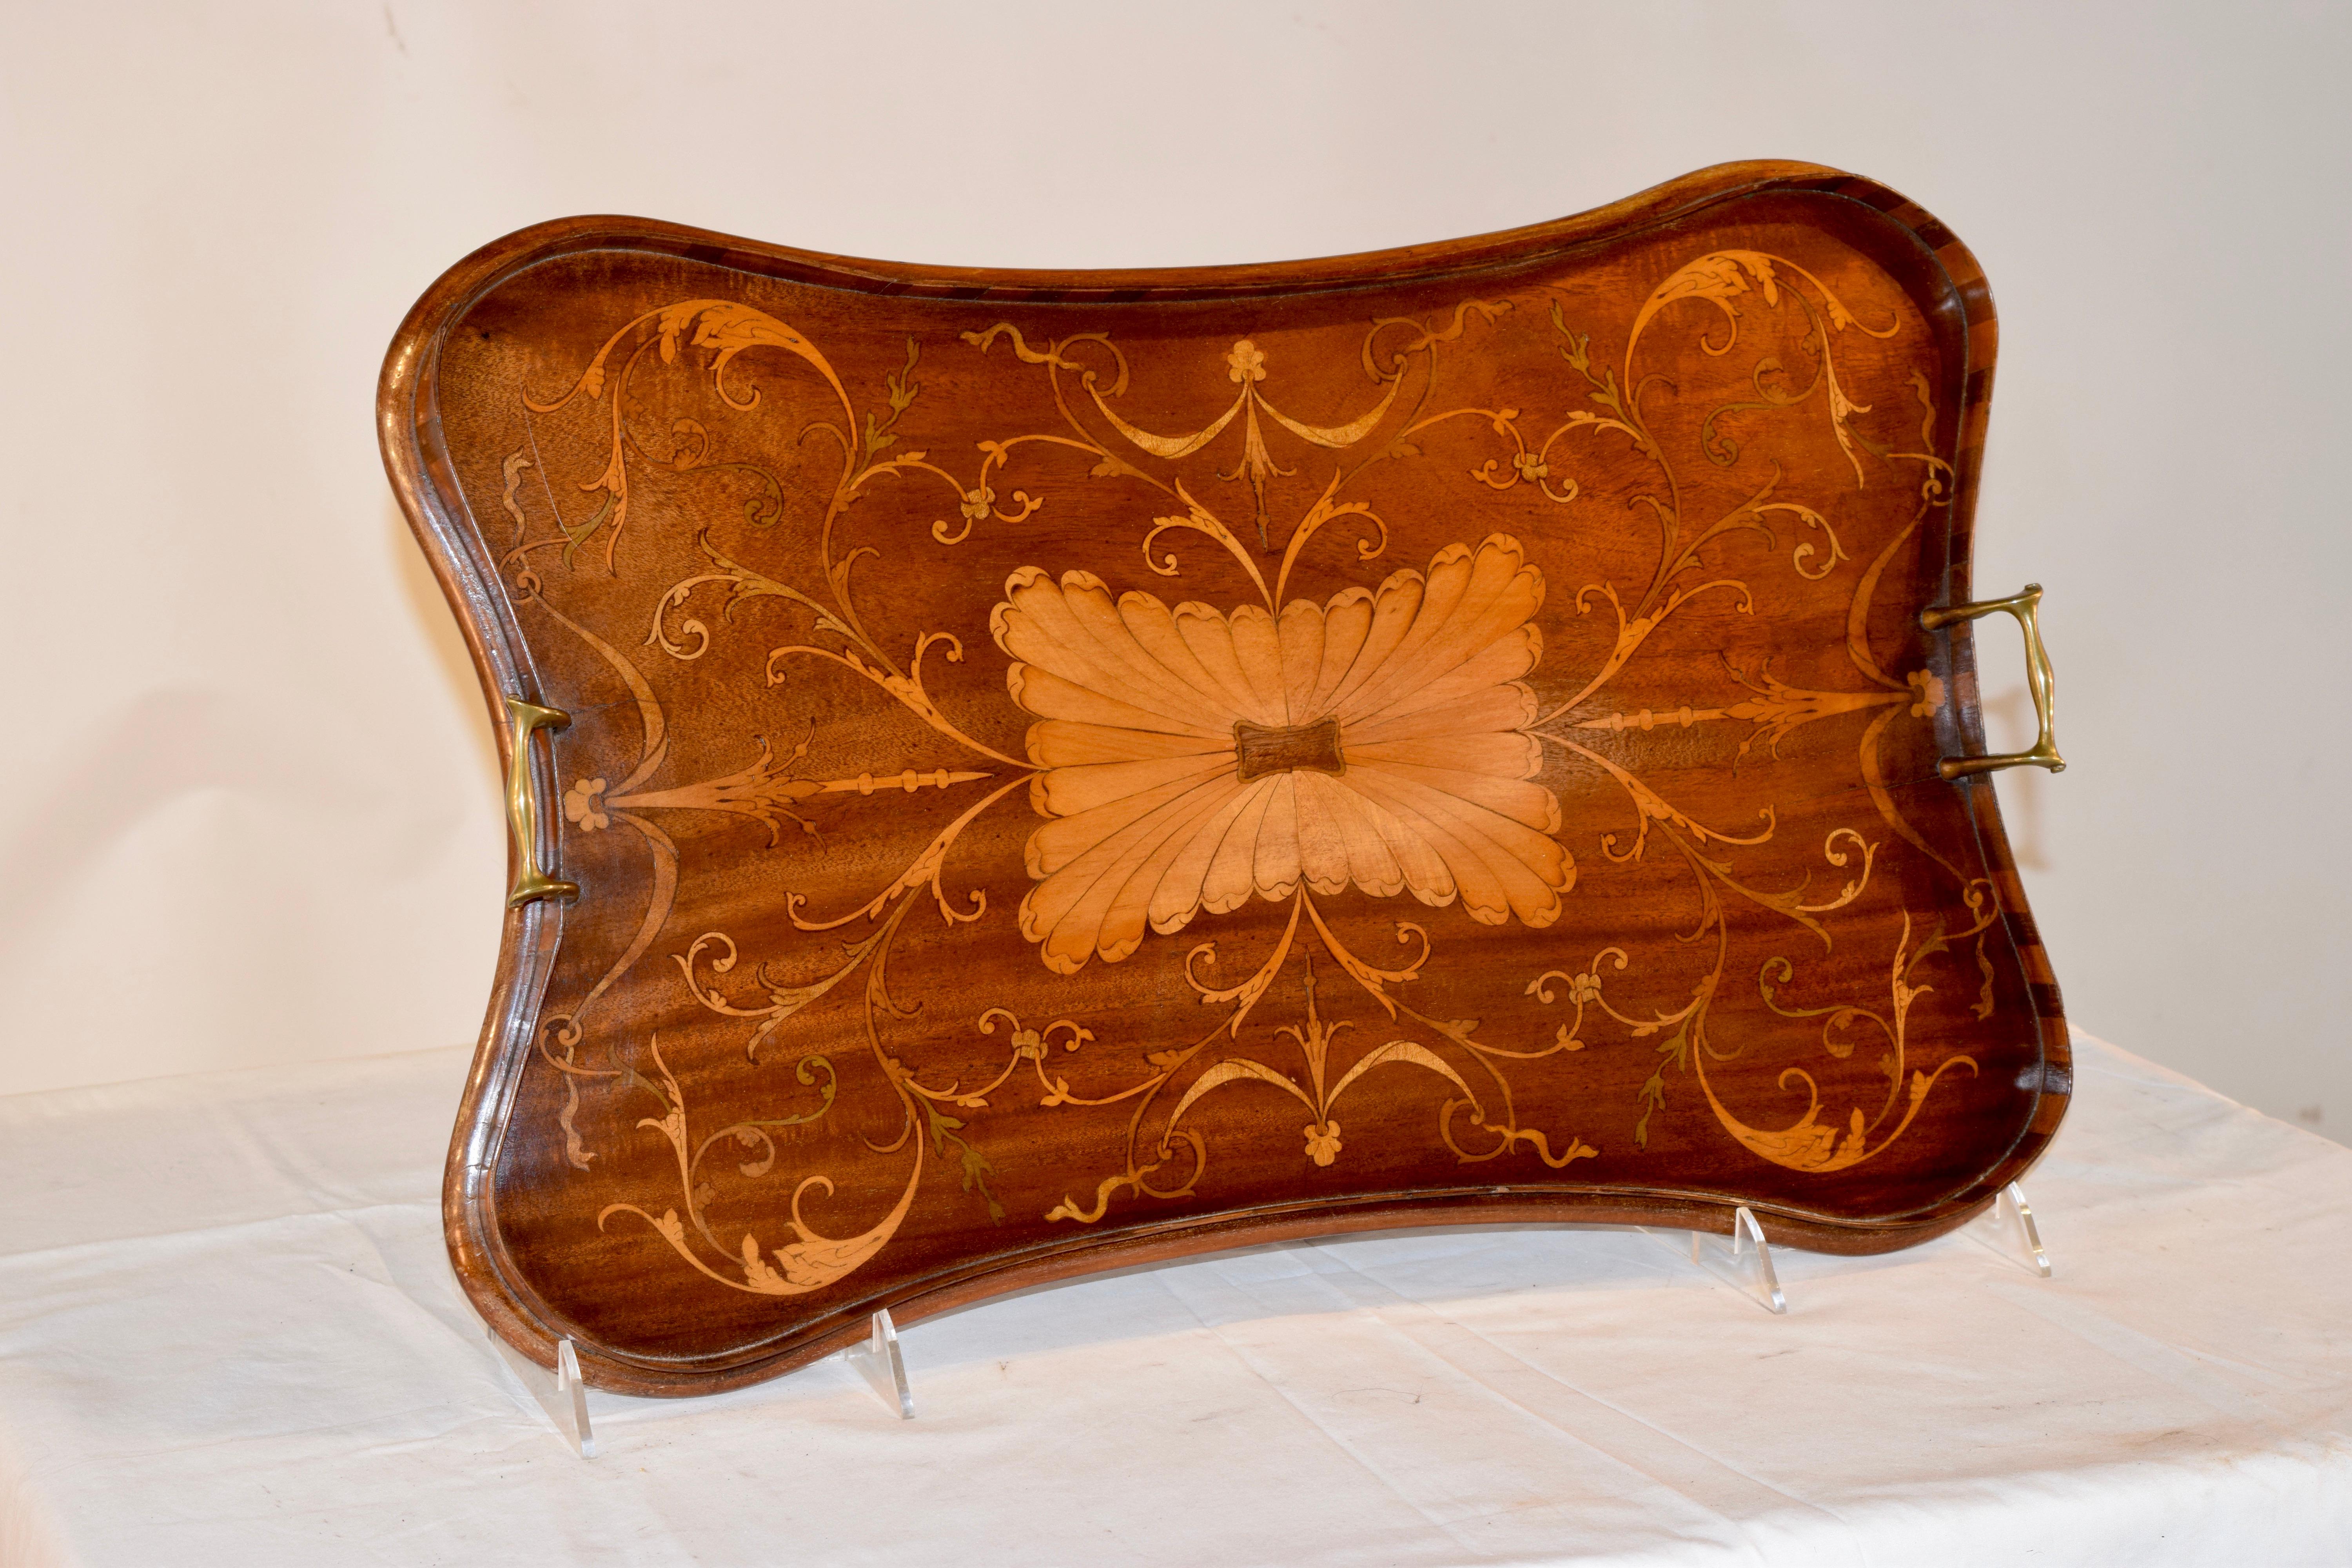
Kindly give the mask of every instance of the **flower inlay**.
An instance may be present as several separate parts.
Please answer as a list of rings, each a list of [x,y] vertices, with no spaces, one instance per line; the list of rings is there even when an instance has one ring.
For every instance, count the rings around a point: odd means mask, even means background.
[[[1554,793],[1533,781],[1542,765],[1535,696],[1522,679],[1539,658],[1543,577],[1511,535],[1441,549],[1427,572],[1398,571],[1374,589],[1348,587],[1321,604],[1295,598],[1276,616],[1251,604],[1226,612],[1131,591],[1117,597],[1092,574],[1021,569],[991,618],[1014,702],[1039,720],[1026,733],[1033,805],[1050,821],[1031,834],[1024,856],[1035,885],[1021,904],[1020,927],[1055,973],[1074,973],[1094,955],[1114,963],[1135,952],[1146,929],[1171,934],[1202,912],[1227,913],[1251,898],[1287,900],[1302,882],[1318,895],[1355,888],[1378,898],[1406,892],[1433,907],[1456,902],[1480,923],[1551,924],[1574,878]]]

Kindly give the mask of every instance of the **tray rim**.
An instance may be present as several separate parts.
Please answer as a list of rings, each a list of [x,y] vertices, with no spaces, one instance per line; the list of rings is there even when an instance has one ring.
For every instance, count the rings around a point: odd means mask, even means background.
[[[1948,533],[1947,602],[1969,597],[1974,515],[1998,343],[1998,320],[1981,268],[1964,244],[1925,209],[1879,183],[1818,163],[1768,160],[1718,163],[1598,208],[1555,220],[1441,242],[1289,261],[1169,268],[999,269],[899,263],[809,251],[628,216],[580,216],[535,224],[492,241],[451,267],[419,297],[391,342],[377,389],[378,432],[388,479],[466,637],[505,767],[509,763],[506,695],[537,700],[541,687],[530,654],[472,527],[439,437],[437,362],[447,331],[480,298],[518,274],[561,257],[604,248],[660,253],[809,286],[944,301],[1074,305],[1283,297],[1394,286],[1525,264],[1621,240],[1734,199],[1786,191],[1850,200],[1909,233],[1940,268],[1960,318],[1967,359]],[[886,1304],[902,1324],[1008,1292],[1076,1276],[1305,1237],[1472,1224],[1642,1224],[1729,1232],[1735,1205],[1746,1201],[1772,1243],[1845,1255],[1884,1252],[1929,1240],[1971,1220],[2042,1155],[2072,1096],[2072,1055],[2062,1000],[2027,902],[1988,776],[1961,784],[1978,848],[2000,896],[2002,926],[2021,962],[2042,1047],[2042,1079],[2025,1131],[1977,1180],[1922,1211],[1895,1219],[1848,1220],[1764,1202],[1641,1186],[1540,1194],[1507,1184],[1259,1206],[1090,1237],[947,1270],[812,1320],[774,1342],[688,1358],[617,1352],[570,1331],[591,1384],[632,1394],[686,1395],[719,1392],[779,1375],[865,1338],[869,1311]],[[497,973],[445,1164],[442,1218],[452,1266],[467,1296],[495,1332],[544,1366],[555,1363],[556,1317],[509,1264],[497,1223],[493,1174],[499,1138],[562,933],[563,905],[546,900],[506,912]],[[1964,625],[1951,638],[1952,670],[1974,682],[1973,637]],[[1982,750],[1979,717],[1973,700],[1952,704],[1960,739]],[[553,763],[543,752],[530,763],[551,799]]]

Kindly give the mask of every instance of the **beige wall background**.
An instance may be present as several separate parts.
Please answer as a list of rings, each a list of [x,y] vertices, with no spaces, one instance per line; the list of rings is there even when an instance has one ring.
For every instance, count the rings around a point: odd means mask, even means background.
[[[0,764],[0,1091],[442,1046],[475,1036],[499,931],[503,837],[485,714],[451,622],[388,497],[370,420],[380,354],[408,304],[446,264],[512,227],[579,211],[635,213],[823,249],[945,263],[1113,266],[1272,259],[1399,245],[1559,216],[1716,161],[1776,155],[1841,164],[1905,190],[1964,236],[1990,270],[2005,326],[1978,561],[1987,592],[2042,581],[2071,772],[2000,784],[2035,908],[2076,1021],[2278,1115],[2352,1135],[2347,998],[2347,442],[2350,10],[2322,5],[1005,5],[988,7],[321,0],[305,5],[10,5],[0,16],[0,268],[8,315],[0,357],[0,604],[11,644]],[[2030,725],[2017,656],[1992,636],[1995,726]]]

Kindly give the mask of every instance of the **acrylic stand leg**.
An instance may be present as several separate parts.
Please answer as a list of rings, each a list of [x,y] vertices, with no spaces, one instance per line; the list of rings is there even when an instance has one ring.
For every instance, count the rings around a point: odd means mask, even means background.
[[[1727,1238],[1698,1231],[1686,1232],[1688,1260],[1777,1314],[1784,1314],[1788,1309],[1760,1226],[1748,1206],[1742,1205],[1735,1209],[1732,1234]],[[1645,1231],[1679,1253],[1685,1251],[1680,1234],[1644,1227]]]
[[[585,1402],[585,1392],[573,1343],[568,1337],[558,1341],[555,1369],[551,1374],[507,1343],[494,1330],[488,1330],[488,1339],[556,1427],[558,1432],[583,1460],[594,1457],[595,1442]]]
[[[887,1309],[872,1314],[868,1342],[845,1350],[843,1359],[861,1373],[880,1398],[904,1420],[914,1417],[914,1405],[894,1324]]]
[[[1968,1235],[1981,1245],[2047,1279],[2053,1276],[2053,1267],[2041,1240],[2032,1211],[2019,1184],[2013,1182],[2001,1190],[1989,1208],[1965,1228]]]

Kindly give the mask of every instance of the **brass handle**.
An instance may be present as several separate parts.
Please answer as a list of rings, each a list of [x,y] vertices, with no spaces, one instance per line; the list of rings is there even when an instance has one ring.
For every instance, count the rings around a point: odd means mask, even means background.
[[[2027,679],[2040,725],[2036,744],[2024,752],[1941,758],[1937,769],[1947,783],[1975,774],[2022,765],[2041,766],[2056,774],[2067,766],[2054,744],[2054,673],[2038,626],[2038,605],[2043,591],[2039,584],[2031,584],[2017,594],[2002,599],[1927,608],[1920,612],[1919,622],[1930,633],[1961,621],[1971,620],[2000,611],[2014,616],[2023,633]]]
[[[506,903],[512,909],[550,896],[568,900],[578,897],[579,885],[548,876],[538,865],[539,805],[531,761],[531,735],[541,729],[562,730],[571,722],[569,713],[509,697],[504,700],[510,725],[507,784],[507,808],[515,847],[516,877]]]

